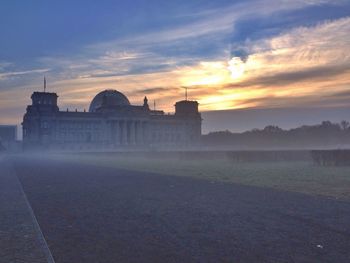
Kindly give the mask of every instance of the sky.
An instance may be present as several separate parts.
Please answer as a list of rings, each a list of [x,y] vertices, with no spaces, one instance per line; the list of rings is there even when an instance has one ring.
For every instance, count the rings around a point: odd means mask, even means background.
[[[175,101],[184,99],[185,87],[188,91],[189,99],[198,101],[203,115],[203,131],[224,130],[238,131],[278,124],[284,128],[316,123],[326,118],[337,121],[350,115],[350,0],[242,0],[238,1],[214,0],[174,0],[94,1],[90,0],[58,1],[37,0],[33,1],[1,0],[0,5],[0,124],[20,124],[32,92],[43,90],[43,79],[46,75],[48,91],[58,92],[60,109],[87,109],[94,95],[105,89],[115,89],[125,94],[133,104],[142,104],[144,95],[152,102],[156,100],[156,107],[172,113]]]

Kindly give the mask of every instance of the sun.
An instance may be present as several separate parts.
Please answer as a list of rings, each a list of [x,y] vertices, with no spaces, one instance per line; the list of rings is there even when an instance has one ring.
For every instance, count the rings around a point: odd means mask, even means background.
[[[230,71],[232,79],[238,79],[244,75],[245,69],[245,64],[240,57],[234,57],[227,63],[229,64],[228,69]]]

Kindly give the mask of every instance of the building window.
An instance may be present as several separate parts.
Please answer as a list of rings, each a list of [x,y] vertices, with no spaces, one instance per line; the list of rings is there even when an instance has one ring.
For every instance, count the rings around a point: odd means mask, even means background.
[[[41,124],[41,128],[47,129],[48,127],[49,129],[49,125],[47,121],[43,121]]]

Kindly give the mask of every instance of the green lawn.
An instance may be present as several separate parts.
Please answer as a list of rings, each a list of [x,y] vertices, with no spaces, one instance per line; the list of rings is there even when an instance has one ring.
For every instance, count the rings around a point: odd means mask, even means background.
[[[350,167],[318,167],[309,162],[256,162],[240,163],[230,162],[226,160],[182,160],[165,158],[163,159],[147,158],[143,157],[127,158],[122,156],[110,155],[82,155],[71,154],[62,156],[55,155],[55,158],[63,158],[72,161],[81,162],[94,165],[109,167],[116,167],[129,170],[153,172],[159,174],[182,176],[190,176],[212,181],[219,181],[264,187],[303,193],[308,194],[326,196],[346,200],[350,200]]]

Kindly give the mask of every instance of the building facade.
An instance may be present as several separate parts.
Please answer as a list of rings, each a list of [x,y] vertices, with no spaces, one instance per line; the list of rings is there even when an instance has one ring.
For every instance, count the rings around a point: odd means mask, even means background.
[[[28,149],[84,150],[110,149],[111,150],[126,149],[181,148],[197,144],[201,135],[201,116],[198,110],[198,103],[194,101],[183,100],[175,103],[175,114],[166,114],[162,111],[150,110],[146,96],[142,106],[131,105],[127,97],[123,94],[115,90],[105,90],[96,95],[90,105],[88,112],[68,111],[60,111],[57,102],[57,93],[35,92],[31,96],[32,104],[28,106],[23,119],[23,148]]]

